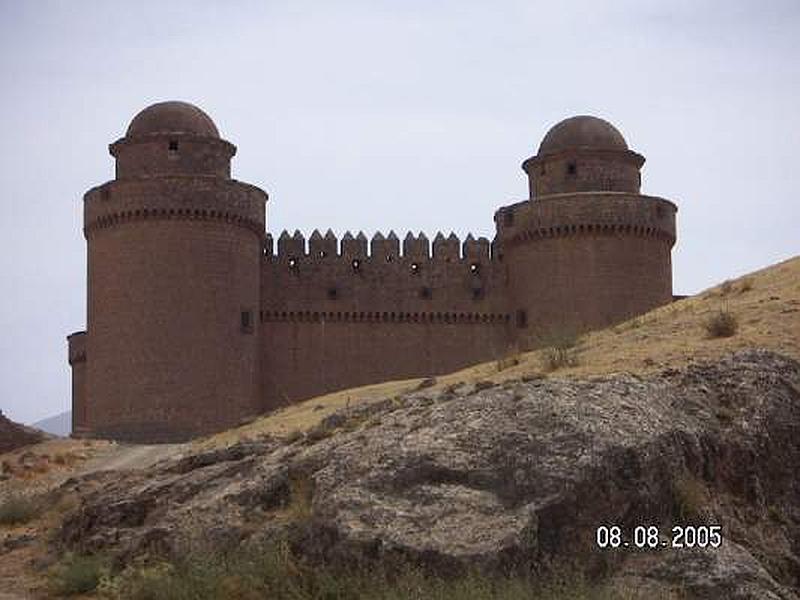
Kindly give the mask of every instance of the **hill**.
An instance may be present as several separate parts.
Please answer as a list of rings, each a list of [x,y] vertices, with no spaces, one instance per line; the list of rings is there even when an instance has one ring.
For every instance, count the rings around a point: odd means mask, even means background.
[[[0,411],[0,454],[14,450],[18,448],[35,444],[45,439],[45,435],[40,431],[14,422],[9,419]]]
[[[34,423],[33,427],[57,436],[65,437],[71,434],[71,411],[67,411],[41,420]]]
[[[0,583],[0,592],[42,593],[46,573],[57,579],[77,568],[101,573],[114,566],[116,597],[345,598],[797,598],[800,593],[800,496],[796,467],[800,460],[800,261],[795,258],[656,310],[618,326],[574,339],[566,335],[535,352],[519,353],[438,378],[385,383],[327,395],[267,415],[242,427],[180,446],[140,447],[93,441],[51,440],[28,451],[3,455],[13,476],[0,484],[0,510],[19,494],[39,510],[25,522],[0,530]],[[604,528],[620,527],[619,545],[613,542]],[[37,468],[16,469],[22,458]]]

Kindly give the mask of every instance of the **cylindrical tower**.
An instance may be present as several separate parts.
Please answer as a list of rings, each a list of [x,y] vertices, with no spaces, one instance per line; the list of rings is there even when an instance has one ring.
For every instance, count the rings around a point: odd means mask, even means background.
[[[645,158],[630,150],[620,132],[608,122],[592,116],[577,116],[558,123],[544,137],[537,154],[524,162],[523,167],[529,178],[530,200],[502,208],[495,213],[497,253],[505,265],[508,281],[508,308],[515,313],[518,339],[527,347],[553,339],[607,326],[672,301],[671,249],[675,241],[675,205],[665,199],[640,194],[640,170]]]
[[[88,191],[84,198],[84,231],[88,246],[88,304],[86,346],[85,426],[92,435],[145,442],[175,441],[226,428],[258,412],[260,268],[265,230],[266,192],[230,178],[230,162],[237,148],[221,138],[212,120],[201,109],[183,102],[163,102],[146,108],[133,119],[124,137],[109,146],[116,161],[116,179]]]

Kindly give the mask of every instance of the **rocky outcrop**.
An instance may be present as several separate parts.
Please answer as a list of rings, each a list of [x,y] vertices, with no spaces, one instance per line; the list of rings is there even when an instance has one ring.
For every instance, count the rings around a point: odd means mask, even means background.
[[[14,450],[21,447],[37,443],[45,439],[46,436],[41,431],[13,422],[0,412],[0,454]]]
[[[62,491],[77,490],[83,495],[82,507],[66,519],[59,540],[69,550],[111,552],[122,559],[146,552],[178,553],[197,540],[214,547],[283,535],[310,560],[339,561],[408,559],[445,573],[467,566],[493,571],[544,574],[552,570],[580,569],[586,576],[640,589],[675,590],[695,598],[796,598],[800,583],[800,364],[770,352],[750,350],[710,363],[643,378],[620,374],[586,381],[547,379],[452,387],[444,391],[424,389],[405,396],[339,413],[318,428],[290,442],[267,438],[160,463],[152,470],[101,474],[67,482]],[[721,547],[672,548],[674,526],[720,526]],[[599,549],[595,536],[599,526],[619,526],[630,546]],[[637,551],[633,536],[636,526],[658,526],[657,548]]]

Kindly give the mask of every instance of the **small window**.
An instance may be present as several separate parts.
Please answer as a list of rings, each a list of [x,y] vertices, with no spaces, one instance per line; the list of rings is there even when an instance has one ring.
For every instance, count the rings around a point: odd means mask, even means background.
[[[473,300],[480,300],[483,298],[484,294],[483,288],[473,288],[472,291],[472,296]]]
[[[388,255],[386,255],[386,262],[389,263],[393,262],[394,260],[394,256],[390,254]]]
[[[470,272],[474,275],[479,275],[480,273],[480,264],[478,263],[472,263],[470,266]]]
[[[431,288],[426,286],[427,287],[422,287],[419,294],[421,298],[426,299],[431,299],[432,297],[432,290]]]
[[[168,143],[168,150],[171,152],[177,152],[179,147],[178,141],[176,140],[170,140]]]
[[[327,296],[329,300],[334,300],[338,298],[338,291],[337,287],[333,286],[327,289]]]
[[[360,259],[353,259],[351,263],[352,270],[355,272],[359,271],[361,267],[361,263]]]
[[[324,258],[327,256],[327,252],[324,250],[322,250],[318,252],[319,259],[320,258]]]
[[[294,272],[298,271],[298,262],[296,258],[294,257],[290,257],[287,264],[288,264],[289,269]]]
[[[527,313],[524,309],[519,309],[516,313],[516,320],[518,328],[526,328],[528,324]]]
[[[575,175],[577,171],[577,168],[575,162],[571,162],[567,164],[567,174],[570,175]]]
[[[241,331],[248,334],[253,332],[253,326],[252,315],[251,311],[244,310],[246,311],[241,311],[240,320],[241,327]]]
[[[410,270],[413,275],[415,275],[419,274],[420,270],[420,265],[415,262],[410,265]]]

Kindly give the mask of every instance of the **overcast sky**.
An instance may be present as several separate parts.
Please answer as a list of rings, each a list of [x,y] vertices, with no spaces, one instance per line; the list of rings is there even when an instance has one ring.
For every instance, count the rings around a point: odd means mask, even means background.
[[[2,336],[0,340],[0,409],[16,420],[30,422],[70,408],[70,382],[65,335],[85,327],[85,242],[81,234],[83,191],[112,177],[114,167],[106,146],[123,134],[132,115],[152,102],[175,99],[191,101],[210,113],[224,137],[238,146],[233,176],[268,190],[268,229],[356,231],[440,231],[492,236],[494,209],[526,197],[527,185],[519,163],[534,153],[549,126],[573,114],[592,114],[609,119],[647,160],[643,172],[643,191],[678,203],[678,241],[674,253],[674,292],[690,293],[797,254],[800,246],[797,182],[800,129],[800,2],[671,0],[598,2],[472,1],[224,2],[31,2],[0,0],[0,180],[2,184]]]

